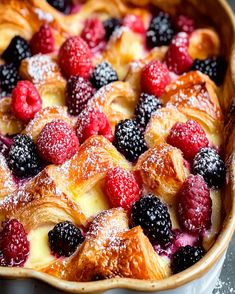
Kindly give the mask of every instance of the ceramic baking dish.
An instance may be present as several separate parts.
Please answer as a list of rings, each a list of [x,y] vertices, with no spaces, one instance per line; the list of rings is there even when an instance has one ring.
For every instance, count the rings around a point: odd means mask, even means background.
[[[178,274],[161,281],[149,281],[130,279],[114,279],[91,282],[71,282],[63,281],[43,273],[28,269],[18,268],[10,268],[0,267],[0,278],[8,278],[12,279],[21,278],[27,279],[32,278],[38,279],[66,292],[73,293],[132,293],[138,291],[143,293],[148,292],[152,292],[160,294],[177,294],[188,293],[207,294],[211,293],[221,270],[228,246],[235,228],[235,125],[235,19],[231,9],[225,0],[174,0],[170,1],[158,0],[153,0],[152,3],[158,5],[164,5],[165,2],[171,2],[173,10],[173,5],[180,5],[186,13],[192,14],[199,19],[203,16],[209,19],[220,35],[223,46],[223,50],[222,54],[225,55],[228,61],[228,68],[224,85],[219,96],[222,108],[225,115],[225,125],[224,129],[227,171],[227,181],[226,186],[223,192],[223,205],[224,219],[220,234],[213,246],[206,255],[194,266]],[[135,5],[141,5],[147,2],[146,0],[134,0]]]

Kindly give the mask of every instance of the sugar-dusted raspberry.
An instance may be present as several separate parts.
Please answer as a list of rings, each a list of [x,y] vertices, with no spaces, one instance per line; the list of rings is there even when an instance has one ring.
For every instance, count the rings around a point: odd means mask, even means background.
[[[167,139],[167,142],[173,146],[179,148],[183,153],[186,160],[192,161],[195,156],[200,149],[209,145],[209,142],[206,136],[205,132],[202,128],[197,122],[192,120],[189,120],[185,123],[176,123],[171,129]]]
[[[105,189],[106,195],[107,195],[112,206],[113,207],[121,207],[128,211],[129,211],[132,205],[135,201],[139,200],[140,196],[140,190],[137,182],[133,174],[129,171],[123,169],[119,167],[118,167],[111,169],[107,174],[105,180]]]
[[[95,90],[94,89],[89,81],[79,76],[71,76],[68,80],[66,88],[66,105],[67,103],[69,113],[73,115],[77,115],[86,107],[87,103],[93,95]]]
[[[187,33],[183,32],[179,32],[173,39],[171,43],[167,52],[165,60],[169,70],[174,72],[179,75],[187,71],[192,67],[193,61],[188,52],[189,41],[189,37]]]
[[[55,48],[55,41],[51,28],[48,24],[44,23],[46,24],[41,25],[41,26],[38,32],[35,33],[30,41],[30,49],[31,47],[32,54],[38,54],[40,53],[45,54],[53,52]]]
[[[76,37],[71,37],[66,40],[62,45],[59,51],[59,63],[62,70],[64,74],[68,77],[72,75],[78,75],[84,78],[88,78],[92,70],[92,66],[91,53],[90,49],[87,44],[81,37],[75,36]]]
[[[9,45],[3,53],[1,57],[8,63],[14,63],[16,67],[18,67],[23,59],[24,59],[31,56],[31,52],[30,47],[28,43],[25,39],[20,36],[15,36],[11,41]]]
[[[176,274],[190,267],[196,263],[204,256],[205,252],[205,250],[201,247],[198,246],[198,247],[187,245],[183,247],[180,247],[176,253],[173,256],[171,264],[171,267],[173,274]]]
[[[204,230],[209,228],[211,224],[212,202],[209,189],[202,176],[198,175],[191,175],[186,178],[179,192],[178,197],[178,209],[179,219],[181,224],[183,228],[189,232],[194,233],[200,233]]]
[[[188,16],[183,15],[179,15],[176,20],[175,25],[178,32],[184,32],[189,34],[193,32],[195,28],[194,20],[193,19],[188,17]]]
[[[37,140],[37,148],[40,156],[46,161],[55,164],[63,164],[66,160],[71,158],[76,152],[79,146],[79,142],[75,132],[73,128],[65,122],[60,120],[56,120],[46,124],[40,133]]]
[[[34,118],[34,116],[42,107],[42,100],[37,90],[33,84],[29,81],[23,80],[25,81],[19,81],[14,89],[12,93],[12,106],[11,104],[13,114],[18,118],[25,121],[29,121],[30,119]]]
[[[23,226],[20,222],[15,219],[12,219],[2,223],[2,230],[0,233],[0,266],[23,266],[27,259],[29,254],[29,241],[27,240],[27,236]]]
[[[126,27],[127,27],[132,30],[132,31],[137,33],[141,33],[141,34],[145,32],[145,29],[143,21],[140,16],[133,14],[130,14],[126,15],[123,21],[123,25]]]
[[[101,135],[105,137],[107,139],[112,142],[113,140],[113,134],[110,123],[109,122],[105,114],[99,110],[95,110],[85,109],[78,118],[77,125],[77,135],[79,139],[79,142],[83,143],[84,141],[93,135]]]
[[[91,18],[86,20],[84,26],[81,36],[87,43],[90,48],[93,48],[99,45],[99,43],[105,39],[105,30],[103,24],[100,20],[99,18]]]
[[[57,224],[55,226],[48,234],[50,248],[52,252],[56,257],[60,257],[63,256],[67,257],[71,255],[75,252],[78,247],[84,240],[81,230],[72,223],[68,221],[64,221]]]
[[[143,91],[149,94],[156,95],[154,96],[160,97],[163,93],[165,89],[165,88],[170,82],[170,75],[168,70],[166,66],[159,61],[154,60],[145,66],[142,71],[141,78],[141,86]]]

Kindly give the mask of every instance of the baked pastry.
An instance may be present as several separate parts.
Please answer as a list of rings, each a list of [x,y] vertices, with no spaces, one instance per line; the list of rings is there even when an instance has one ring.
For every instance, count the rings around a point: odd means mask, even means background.
[[[195,264],[212,246],[220,230],[222,209],[220,189],[224,185],[226,171],[223,159],[223,115],[218,98],[226,69],[224,58],[219,56],[221,48],[220,39],[212,27],[195,27],[193,19],[184,15],[179,16],[175,7],[177,1],[89,0],[76,5],[63,0],[58,7],[57,1],[15,0],[0,2],[0,45],[1,60],[0,71],[0,218],[2,222],[0,234],[0,266],[20,266],[37,270],[65,280],[80,282],[114,278],[133,278],[147,280],[162,280]],[[162,12],[150,11],[148,4],[156,2]]]

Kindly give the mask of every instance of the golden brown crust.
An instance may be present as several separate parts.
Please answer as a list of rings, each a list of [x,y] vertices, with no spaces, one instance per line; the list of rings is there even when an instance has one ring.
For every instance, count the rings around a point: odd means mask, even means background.
[[[152,191],[161,198],[168,204],[174,204],[176,200],[176,195],[179,190],[185,179],[189,174],[189,172],[185,166],[183,157],[182,152],[178,149],[166,143],[161,143],[150,149],[140,156],[136,165],[135,169],[140,175],[145,186],[148,190]]]
[[[0,152],[0,200],[5,199],[3,198],[10,194],[17,189],[17,187],[14,181],[13,176],[10,170],[7,165],[6,161],[3,155]]]

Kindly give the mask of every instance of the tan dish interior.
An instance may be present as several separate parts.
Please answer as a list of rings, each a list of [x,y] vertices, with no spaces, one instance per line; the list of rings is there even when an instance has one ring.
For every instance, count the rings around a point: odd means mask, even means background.
[[[224,85],[220,95],[220,102],[225,115],[225,127],[224,129],[225,137],[226,162],[228,169],[226,189],[223,192],[223,202],[224,220],[220,235],[213,246],[202,260],[188,270],[161,281],[147,281],[131,279],[112,279],[86,283],[78,282],[69,282],[58,279],[43,273],[27,269],[19,268],[10,268],[0,267],[0,276],[7,278],[35,278],[43,281],[61,290],[72,293],[100,293],[103,291],[114,288],[124,288],[139,291],[161,291],[176,288],[201,276],[212,267],[225,251],[233,234],[235,227],[235,150],[235,113],[228,115],[233,99],[235,99],[235,20],[232,12],[225,0],[209,0],[205,1],[195,0],[154,0],[150,1],[146,0],[131,0],[137,5],[150,2],[154,4],[168,8],[170,2],[171,9],[175,9],[173,5],[183,6],[187,13],[191,14],[202,15],[209,17],[212,23],[220,35],[224,53],[228,61],[228,70]]]

